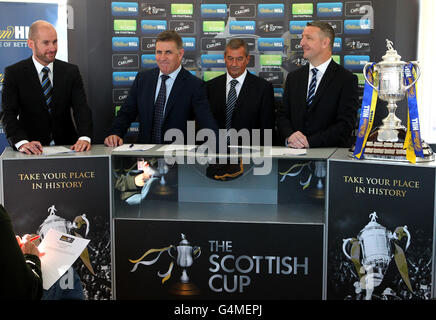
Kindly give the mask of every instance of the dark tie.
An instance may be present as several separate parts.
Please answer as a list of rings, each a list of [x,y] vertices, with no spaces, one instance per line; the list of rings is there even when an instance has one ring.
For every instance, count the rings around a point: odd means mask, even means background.
[[[317,82],[317,75],[318,69],[314,68],[312,70],[312,78],[310,83],[308,95],[307,100],[307,106],[311,106],[312,103],[315,95],[315,91]]]
[[[51,106],[52,96],[52,87],[50,79],[48,75],[49,71],[50,71],[48,67],[44,67],[42,70],[43,74],[42,81],[42,88],[44,93],[45,99],[48,109],[48,110],[51,114],[52,110]]]
[[[170,77],[167,75],[161,75],[161,84],[160,88],[155,104],[153,120],[152,139],[152,143],[157,144],[162,144],[162,123],[164,114],[164,110],[166,98],[166,86],[165,82]]]
[[[232,115],[234,111],[235,105],[237,98],[235,86],[239,83],[236,79],[232,79],[230,83],[231,86],[228,95],[226,107],[226,128],[228,131],[231,127],[232,117]]]

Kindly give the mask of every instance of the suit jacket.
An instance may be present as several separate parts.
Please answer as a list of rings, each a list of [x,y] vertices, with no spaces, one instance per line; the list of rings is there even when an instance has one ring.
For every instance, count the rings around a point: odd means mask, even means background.
[[[288,74],[285,84],[283,99],[283,105],[278,109],[277,122],[280,139],[283,143],[293,132],[300,131],[307,137],[310,147],[350,147],[352,143],[351,133],[355,125],[358,106],[358,96],[357,77],[353,74],[332,60],[328,66],[317,89],[312,105],[308,108],[306,102],[308,86],[309,65],[304,66]]]
[[[213,119],[207,99],[203,81],[194,76],[188,71],[182,67],[175,80],[166,104],[164,117],[162,125],[163,138],[166,131],[170,129],[179,129],[184,135],[187,144],[187,120],[197,120],[200,127],[212,129],[217,133],[217,128],[215,120]],[[159,68],[154,68],[149,70],[139,72],[136,77],[131,87],[127,98],[124,104],[118,112],[116,117],[110,130],[110,134],[114,134],[123,137],[133,121],[139,118],[139,130],[138,143],[151,143],[156,88],[159,74]]]
[[[6,68],[2,96],[2,112],[1,117],[8,140],[12,147],[21,140],[40,141],[42,145],[48,145],[51,141],[50,132],[56,145],[63,145],[74,144],[80,136],[92,137],[92,114],[87,102],[86,96],[78,66],[55,59],[53,66],[53,96],[52,100],[53,108],[52,115],[49,114],[42,88],[37,72],[31,57]],[[76,128],[71,117],[71,109],[73,112]]]
[[[261,137],[260,144],[264,145],[263,132],[264,129],[274,129],[274,93],[272,84],[265,80],[247,72],[246,76],[237,99],[233,113],[231,127],[237,130],[245,128],[251,131],[253,129],[261,129]],[[206,85],[208,98],[213,115],[220,129],[226,129],[226,81],[227,73],[206,82]],[[249,140],[252,141],[252,135]]]

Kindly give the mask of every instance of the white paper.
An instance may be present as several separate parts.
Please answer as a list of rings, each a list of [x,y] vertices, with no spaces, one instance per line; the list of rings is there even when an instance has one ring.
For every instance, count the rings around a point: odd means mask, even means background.
[[[75,151],[65,147],[61,146],[44,146],[43,149],[43,155],[49,155],[65,153],[71,153],[75,152]]]
[[[41,266],[43,282],[43,288],[46,290],[50,288],[71,266],[81,254],[91,240],[85,239],[67,234],[61,233],[53,229],[50,229],[38,247],[39,251],[45,253],[41,258]]]
[[[124,144],[120,146],[113,149],[112,151],[145,151],[150,149],[156,145],[154,144]]]
[[[297,149],[285,147],[271,147],[270,150],[270,155],[273,156],[279,156],[284,155],[288,156],[295,155],[304,155],[308,152],[307,151],[306,149]]]
[[[172,144],[168,145],[165,145],[159,148],[157,151],[161,151],[166,152],[171,151],[188,150],[192,150],[197,146],[195,145],[183,145]]]
[[[257,151],[260,150],[260,146],[243,146],[233,145],[229,145],[229,148],[237,148],[243,150],[253,150]]]

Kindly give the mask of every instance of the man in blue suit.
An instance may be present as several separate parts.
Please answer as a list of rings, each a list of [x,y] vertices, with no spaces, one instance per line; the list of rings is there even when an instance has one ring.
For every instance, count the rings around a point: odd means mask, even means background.
[[[209,128],[218,133],[218,128],[211,112],[206,94],[204,82],[193,75],[181,66],[184,51],[181,37],[174,31],[168,30],[157,35],[155,56],[158,67],[150,70],[139,72],[132,85],[125,103],[119,111],[114,121],[109,134],[104,141],[105,145],[113,147],[123,145],[123,137],[133,121],[139,118],[139,132],[138,143],[154,143],[159,144],[173,142],[164,140],[165,132],[170,129],[179,129],[184,135],[184,140],[187,144],[187,120],[197,120],[197,124],[202,128]]]

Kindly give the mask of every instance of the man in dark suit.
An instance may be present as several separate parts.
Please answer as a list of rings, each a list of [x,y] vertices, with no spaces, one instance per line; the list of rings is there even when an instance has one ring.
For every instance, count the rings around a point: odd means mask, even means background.
[[[339,147],[349,147],[352,142],[351,133],[354,127],[357,114],[358,102],[357,77],[332,60],[332,51],[335,34],[333,29],[327,22],[315,21],[307,24],[303,32],[300,44],[304,52],[304,58],[308,60],[310,64],[288,74],[284,88],[283,105],[278,109],[277,122],[280,139],[284,145],[294,148]]]
[[[33,56],[6,68],[2,97],[2,109],[1,118],[9,143],[18,150],[27,154],[41,154],[45,145],[72,145],[71,149],[75,151],[85,151],[91,149],[92,123],[92,114],[87,102],[82,80],[77,66],[55,59],[57,51],[57,34],[55,28],[48,22],[40,20],[33,23],[29,30],[28,47],[32,49]],[[70,117],[73,110],[74,120]]]
[[[181,66],[181,62],[184,54],[183,44],[180,36],[174,31],[164,31],[157,36],[155,56],[158,67],[138,73],[131,87],[127,98],[124,104],[118,112],[110,130],[110,135],[106,137],[104,143],[108,146],[117,146],[123,144],[123,137],[131,124],[139,115],[139,143],[155,143],[160,144],[170,142],[164,140],[165,132],[170,129],[178,129],[183,133],[185,142],[187,138],[187,121],[196,119],[200,127],[212,129],[217,134],[217,127],[210,110],[203,82]]]
[[[250,58],[247,44],[244,40],[235,38],[230,40],[227,44],[225,50],[224,55],[227,71],[226,73],[211,80],[206,83],[207,93],[212,112],[220,129],[235,129],[238,131],[242,129],[249,129],[251,134],[254,129],[260,129],[261,134],[259,144],[262,145],[267,144],[271,145],[273,141],[264,141],[264,130],[267,129],[271,130],[271,138],[274,125],[274,93],[272,84],[265,80],[254,75],[246,70]],[[234,84],[234,93],[237,95],[232,98],[232,81]],[[253,134],[250,135],[251,144],[253,144]],[[236,98],[234,104],[230,103]]]

